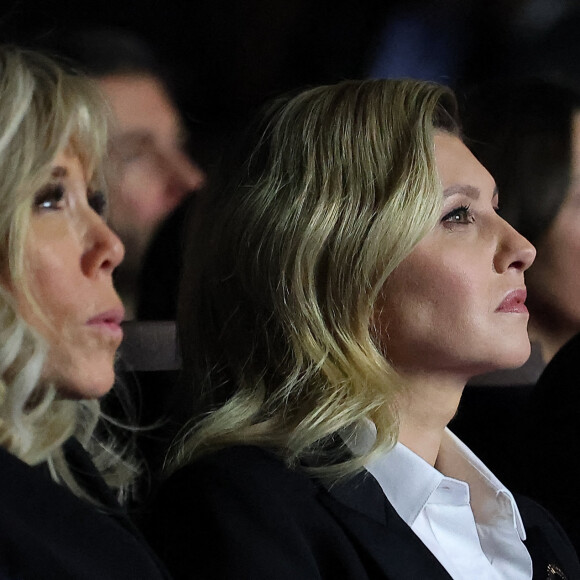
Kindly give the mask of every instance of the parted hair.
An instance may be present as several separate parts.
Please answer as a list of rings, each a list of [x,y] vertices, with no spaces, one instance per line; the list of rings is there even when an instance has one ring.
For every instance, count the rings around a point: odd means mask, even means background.
[[[434,160],[434,132],[440,130],[459,134],[454,96],[446,87],[414,80],[365,80],[318,87],[278,100],[265,111],[251,135],[249,154],[237,154],[238,160],[220,171],[229,178],[217,183],[188,242],[179,307],[179,328],[185,381],[202,405],[176,444],[169,470],[213,450],[241,443],[266,447],[281,455],[290,466],[306,465],[322,475],[333,478],[358,470],[369,457],[345,458],[335,437],[366,418],[376,425],[377,437],[372,452],[393,444],[398,433],[395,395],[402,385],[373,329],[374,305],[387,277],[435,224],[441,208],[441,186]]]
[[[92,436],[100,414],[98,401],[75,401],[58,398],[58,385],[46,384],[42,377],[42,369],[50,347],[20,316],[8,289],[17,287],[41,316],[43,306],[35,301],[29,287],[25,247],[30,218],[36,193],[50,181],[53,161],[65,149],[78,156],[87,175],[100,186],[105,185],[100,165],[106,150],[108,112],[101,97],[90,81],[70,71],[65,70],[51,58],[40,53],[10,46],[0,46],[0,261],[2,286],[0,290],[0,445],[30,465],[47,462],[54,479],[63,483],[79,496],[86,495],[74,479],[65,461],[62,445],[71,435],[76,435],[87,448],[111,484],[122,490],[129,481],[132,468],[123,462],[109,442],[98,441]]]

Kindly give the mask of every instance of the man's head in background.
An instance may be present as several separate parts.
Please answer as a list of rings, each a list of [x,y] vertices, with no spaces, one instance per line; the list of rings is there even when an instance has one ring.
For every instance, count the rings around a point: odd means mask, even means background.
[[[148,46],[133,34],[116,30],[97,30],[78,33],[68,42],[65,51],[88,74],[96,79],[110,104],[115,120],[110,137],[110,224],[126,245],[126,258],[118,273],[118,287],[130,314],[133,307],[137,279],[147,247],[158,226],[185,197],[203,185],[206,175],[188,156],[185,150],[185,133],[179,112],[170,95],[164,72]]]

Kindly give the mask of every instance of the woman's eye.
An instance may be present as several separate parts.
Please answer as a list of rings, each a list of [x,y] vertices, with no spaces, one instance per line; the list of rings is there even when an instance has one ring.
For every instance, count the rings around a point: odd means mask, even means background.
[[[447,224],[466,224],[473,223],[474,219],[473,214],[468,206],[462,206],[452,210],[443,217],[441,221]]]
[[[93,192],[89,192],[88,197],[88,202],[90,207],[100,216],[104,216],[106,212],[107,206],[107,201],[104,193],[98,191]]]
[[[50,184],[39,191],[35,196],[34,203],[35,208],[42,210],[56,210],[64,208],[65,198],[65,191],[63,186],[58,184]]]

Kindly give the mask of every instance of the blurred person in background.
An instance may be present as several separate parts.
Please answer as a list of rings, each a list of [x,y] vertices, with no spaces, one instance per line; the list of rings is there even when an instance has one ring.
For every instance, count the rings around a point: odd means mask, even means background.
[[[66,42],[63,52],[79,64],[86,73],[95,78],[112,108],[116,121],[110,137],[110,224],[126,246],[126,259],[116,273],[116,284],[125,304],[128,319],[134,318],[138,292],[138,281],[144,257],[153,235],[166,217],[192,192],[201,188],[205,180],[205,172],[187,155],[185,130],[178,110],[172,98],[161,66],[148,46],[135,35],[120,30],[94,30],[77,33]]]

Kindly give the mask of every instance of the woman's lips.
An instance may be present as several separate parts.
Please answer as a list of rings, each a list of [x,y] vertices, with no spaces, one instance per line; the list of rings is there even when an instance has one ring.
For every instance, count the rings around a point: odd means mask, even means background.
[[[509,313],[528,313],[528,309],[525,305],[525,301],[527,296],[527,291],[524,289],[517,289],[508,293],[496,310],[496,312]]]
[[[106,311],[95,316],[88,320],[86,324],[92,328],[111,335],[121,340],[123,336],[123,331],[121,327],[121,322],[123,321],[125,314],[123,308],[115,308]]]

